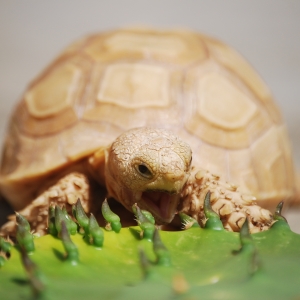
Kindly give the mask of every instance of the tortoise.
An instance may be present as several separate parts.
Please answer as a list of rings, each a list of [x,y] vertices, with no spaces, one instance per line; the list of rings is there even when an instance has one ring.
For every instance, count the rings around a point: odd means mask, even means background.
[[[295,179],[291,151],[285,125],[269,90],[249,64],[235,51],[223,43],[205,35],[186,30],[159,30],[143,28],[125,28],[88,36],[71,45],[31,83],[12,115],[5,142],[2,160],[0,182],[1,192],[14,208],[27,216],[37,232],[45,232],[48,206],[54,203],[72,205],[80,197],[87,212],[101,200],[94,191],[98,185],[106,186],[108,198],[114,198],[130,211],[134,202],[153,214],[158,224],[171,223],[178,211],[182,211],[205,223],[203,212],[203,200],[206,193],[210,189],[212,207],[219,214],[224,225],[229,230],[238,231],[246,217],[250,218],[252,232],[263,230],[269,227],[273,221],[271,213],[267,210],[283,199],[291,199],[295,192]]]

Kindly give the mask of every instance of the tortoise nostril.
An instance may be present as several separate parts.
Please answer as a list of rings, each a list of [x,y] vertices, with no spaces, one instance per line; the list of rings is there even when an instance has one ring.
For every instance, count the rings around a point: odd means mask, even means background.
[[[169,173],[165,175],[165,178],[169,181],[174,182],[181,181],[185,176],[185,172],[175,172],[173,173]]]

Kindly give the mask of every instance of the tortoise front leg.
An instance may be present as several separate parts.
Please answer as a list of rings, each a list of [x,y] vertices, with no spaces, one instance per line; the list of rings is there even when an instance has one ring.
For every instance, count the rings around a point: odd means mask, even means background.
[[[76,203],[77,199],[80,199],[83,207],[86,212],[90,211],[91,203],[91,194],[89,181],[86,176],[80,173],[75,172],[67,175],[61,179],[55,184],[46,190],[21,211],[18,212],[27,219],[31,226],[33,232],[38,235],[43,235],[47,232],[48,224],[48,214],[49,206],[59,205],[60,207],[65,206],[68,212],[70,212],[72,205]],[[15,215],[11,215],[8,222],[3,225],[1,229],[1,235],[15,235],[16,219]]]
[[[209,190],[211,193],[211,201],[212,209],[219,215],[225,229],[229,231],[239,231],[244,223],[246,218],[248,218],[250,232],[253,233],[269,229],[274,222],[271,212],[257,205],[255,196],[245,194],[239,191],[238,187],[223,180],[219,176],[212,174],[205,170],[193,170],[191,175],[182,193],[182,202],[180,211],[185,213],[191,216],[199,222],[203,227],[206,221],[203,208],[204,204],[204,198]]]

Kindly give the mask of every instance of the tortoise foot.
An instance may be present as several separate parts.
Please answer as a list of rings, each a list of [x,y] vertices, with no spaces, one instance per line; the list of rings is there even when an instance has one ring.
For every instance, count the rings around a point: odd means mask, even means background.
[[[72,205],[76,203],[79,198],[85,211],[89,211],[90,207],[90,187],[89,182],[86,176],[80,173],[71,173],[58,181],[57,183],[46,190],[22,210],[17,212],[26,218],[30,224],[32,232],[37,235],[43,235],[47,232],[48,226],[48,217],[49,207],[52,206],[57,205],[62,207],[65,206],[67,211],[71,212]],[[7,218],[10,220],[1,227],[1,235],[8,236],[6,235],[14,236],[16,229],[16,215],[12,215]]]

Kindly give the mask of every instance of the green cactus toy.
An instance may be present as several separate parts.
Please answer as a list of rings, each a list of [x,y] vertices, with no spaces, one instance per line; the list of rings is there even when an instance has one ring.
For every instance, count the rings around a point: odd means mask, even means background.
[[[58,230],[44,236],[33,238],[35,251],[29,251],[23,246],[27,239],[21,239],[31,232],[23,218],[19,223],[25,232],[18,239],[15,247],[1,238],[1,251],[4,262],[0,270],[0,295],[5,295],[5,299],[135,299],[139,298],[144,299],[297,299],[300,295],[299,279],[300,275],[300,235],[292,232],[282,215],[279,208],[276,212],[277,220],[269,230],[250,235],[247,220],[244,224],[240,233],[229,232],[215,227],[215,222],[208,222],[205,228],[195,227],[182,231],[161,231],[156,228],[152,232],[153,238],[143,238],[142,232],[148,229],[149,218],[137,216],[139,227],[122,228],[118,233],[112,230],[103,230],[97,225],[90,225],[89,230],[81,231],[79,224],[77,234],[71,235],[66,221],[62,220]],[[86,239],[86,235],[94,235],[90,232],[101,229],[102,242],[100,246],[95,238]],[[208,206],[206,210],[208,220],[214,218]],[[80,207],[77,203],[75,216],[80,216]],[[61,218],[58,213],[55,217]],[[77,219],[77,225],[81,222]]]

